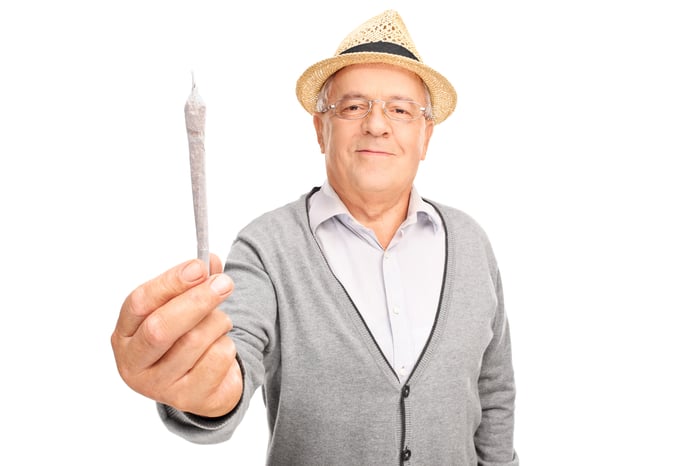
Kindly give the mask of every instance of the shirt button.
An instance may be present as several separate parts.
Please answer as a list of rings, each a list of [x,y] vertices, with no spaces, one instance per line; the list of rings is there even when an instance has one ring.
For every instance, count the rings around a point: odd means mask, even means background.
[[[407,461],[410,459],[411,455],[411,450],[406,447],[402,452],[401,457],[402,461]]]
[[[405,366],[403,366],[399,368],[398,372],[400,376],[404,376],[406,375],[406,371]]]
[[[400,311],[400,310],[399,306],[393,306],[392,309],[393,314],[398,315]]]
[[[385,252],[384,257],[385,260],[388,260],[390,258],[390,254],[387,252]]]

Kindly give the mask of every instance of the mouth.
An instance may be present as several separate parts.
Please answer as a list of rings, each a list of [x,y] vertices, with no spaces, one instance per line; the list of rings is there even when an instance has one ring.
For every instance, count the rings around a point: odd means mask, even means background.
[[[363,155],[369,156],[386,157],[392,156],[393,154],[389,152],[379,150],[367,149],[361,149],[357,151],[357,152]]]

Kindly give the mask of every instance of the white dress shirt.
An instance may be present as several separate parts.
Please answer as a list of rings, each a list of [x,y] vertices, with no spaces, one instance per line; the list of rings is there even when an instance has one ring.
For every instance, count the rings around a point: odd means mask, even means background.
[[[440,216],[435,209],[418,195],[416,188],[412,189],[407,216],[384,251],[373,231],[355,220],[327,181],[310,199],[309,215],[311,228],[334,274],[347,291],[388,362],[392,365],[401,383],[407,379],[421,354],[432,329],[440,299],[445,263],[445,233]]]

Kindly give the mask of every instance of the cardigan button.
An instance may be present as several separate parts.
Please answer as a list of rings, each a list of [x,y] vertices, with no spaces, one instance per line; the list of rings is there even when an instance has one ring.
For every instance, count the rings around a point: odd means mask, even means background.
[[[402,391],[402,394],[404,398],[408,398],[408,397],[410,393],[410,388],[407,384],[406,387],[405,385]]]
[[[401,456],[401,460],[403,461],[407,461],[410,459],[411,455],[411,451],[410,449],[406,447],[402,452]]]

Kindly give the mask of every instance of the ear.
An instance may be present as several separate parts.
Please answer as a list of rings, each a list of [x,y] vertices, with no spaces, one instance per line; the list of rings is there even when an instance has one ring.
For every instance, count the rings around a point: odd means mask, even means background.
[[[321,153],[325,154],[325,146],[323,134],[324,122],[321,117],[316,113],[313,117],[313,121],[317,137],[317,142],[318,142]]]

